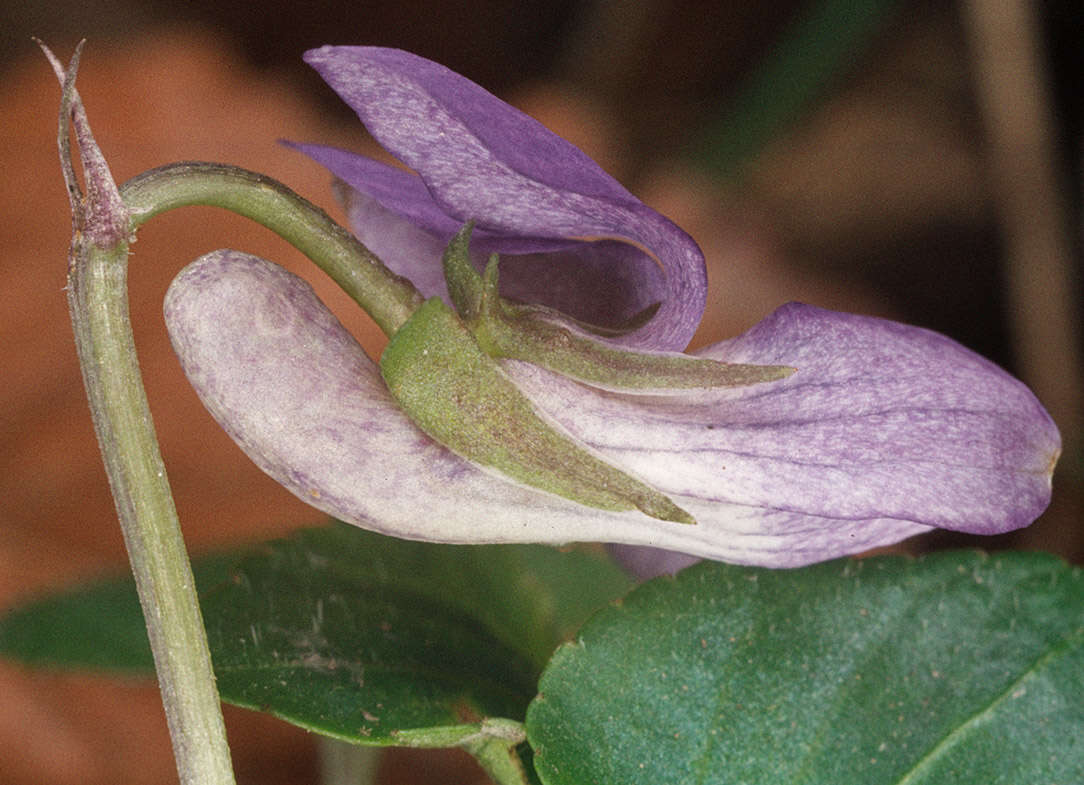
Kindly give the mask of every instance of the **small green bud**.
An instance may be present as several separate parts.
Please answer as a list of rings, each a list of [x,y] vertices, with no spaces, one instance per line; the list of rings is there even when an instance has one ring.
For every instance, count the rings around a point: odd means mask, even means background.
[[[455,313],[437,297],[425,302],[390,340],[379,362],[382,375],[393,397],[416,425],[435,440],[470,461],[495,469],[512,479],[595,508],[607,510],[640,510],[653,518],[692,525],[695,520],[663,494],[597,457],[549,422],[543,420],[527,398],[481,347]]]

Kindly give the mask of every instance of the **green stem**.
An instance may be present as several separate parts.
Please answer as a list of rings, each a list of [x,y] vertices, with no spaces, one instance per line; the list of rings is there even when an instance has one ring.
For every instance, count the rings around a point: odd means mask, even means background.
[[[488,718],[477,724],[396,731],[395,742],[397,746],[428,749],[458,747],[472,755],[496,785],[528,785],[531,781],[516,748],[526,740],[526,731],[522,722],[505,718]]]
[[[141,598],[181,780],[186,785],[230,785],[234,781],[213,671],[190,566],[151,419],[132,336],[127,300],[127,239],[148,219],[169,209],[187,205],[221,206],[268,226],[316,262],[369,313],[384,331],[393,335],[422,300],[410,282],[396,276],[325,213],[274,180],[248,171],[220,164],[180,163],[147,172],[126,183],[115,200],[111,179],[87,198],[88,215],[73,207],[76,223],[69,280],[69,298],[75,334],[92,414]],[[95,176],[104,183],[107,173],[102,159]],[[84,156],[97,156],[97,149],[83,146]]]
[[[231,785],[234,781],[222,715],[192,573],[150,415],[131,332],[127,298],[127,242],[103,249],[76,234],[67,288],[73,328],[94,424],[116,505],[146,621],[181,782],[185,785]]]
[[[529,779],[514,745],[505,740],[494,738],[487,738],[462,745],[465,750],[471,754],[496,785],[527,785]]]
[[[132,336],[127,297],[128,216],[104,158],[94,139],[74,83],[82,44],[78,46],[67,71],[45,44],[41,45],[63,86],[58,126],[58,143],[62,170],[71,201],[73,224],[67,290],[74,335],[92,417],[122,529],[145,618],[180,780],[183,785],[233,785],[234,777],[211,661],[192,573],[151,418]],[[76,177],[69,136],[74,128],[87,188],[84,196]]]
[[[209,650],[190,565],[146,397],[131,328],[127,292],[128,247],[137,228],[148,219],[173,207],[198,204],[223,206],[270,227],[315,261],[392,335],[422,301],[412,284],[390,273],[380,261],[324,213],[277,182],[248,171],[218,164],[186,163],[171,165],[136,176],[120,193],[93,136],[75,86],[81,43],[67,69],[41,44],[63,87],[57,137],[62,169],[71,202],[73,225],[67,291],[75,340],[95,430],[118,513],[145,618],[181,783],[185,785],[233,785],[234,777]],[[86,194],[77,181],[70,140],[73,129],[83,167]]]
[[[311,258],[364,308],[385,332],[393,335],[422,300],[410,282],[396,276],[325,213],[278,182],[249,171],[220,164],[178,163],[141,174],[125,185],[105,210],[90,196],[84,230],[74,235],[68,289],[72,320],[92,414],[144,610],[181,782],[185,785],[232,785],[234,780],[216,686],[191,570],[151,419],[132,335],[127,300],[127,238],[150,218],[175,207],[190,205],[221,206],[266,225]],[[94,229],[107,214],[109,231]],[[84,217],[76,210],[77,227]]]
[[[241,168],[217,163],[181,162],[144,172],[121,186],[121,195],[131,214],[130,229],[134,231],[153,216],[177,207],[199,205],[221,207],[252,219],[277,233],[316,263],[367,312],[387,335],[392,336],[423,300],[409,280],[394,274],[351,234],[336,223],[323,211],[273,179]]]

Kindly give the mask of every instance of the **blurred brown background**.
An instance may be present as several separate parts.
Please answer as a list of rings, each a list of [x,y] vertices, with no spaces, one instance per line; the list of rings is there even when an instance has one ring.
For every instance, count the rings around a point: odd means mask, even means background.
[[[39,35],[65,60],[79,37],[89,38],[78,83],[99,141],[120,182],[152,166],[183,159],[222,160],[273,175],[338,216],[324,172],[275,143],[280,136],[369,150],[355,119],[299,60],[302,50],[325,43],[371,43],[404,47],[447,64],[531,112],[589,152],[632,190],[690,231],[708,254],[712,300],[698,344],[734,335],[789,299],[898,318],[942,330],[1025,377],[1059,420],[1067,445],[1051,511],[1031,529],[983,546],[1044,548],[1084,562],[1081,514],[1079,291],[1081,116],[1081,14],[1075,2],[1024,3],[1031,15],[1014,17],[1015,2],[890,2],[811,100],[735,163],[718,131],[730,128],[727,111],[814,3],[453,0],[408,4],[388,0],[298,3],[160,2],[0,3],[0,187],[2,430],[5,450],[0,478],[0,609],[28,594],[125,566],[125,555],[85,405],[63,294],[69,223],[54,141],[59,87],[28,36]],[[132,248],[131,302],[146,383],[187,540],[193,552],[274,535],[321,518],[255,470],[203,411],[176,366],[159,315],[164,289],[185,261],[226,245],[269,257],[307,276],[373,353],[382,345],[376,330],[313,266],[265,231],[224,213],[190,208],[152,221]],[[0,662],[0,784],[175,782],[160,704],[153,686],[23,669]],[[266,717],[230,709],[227,718],[240,783],[315,783],[316,754],[312,737]],[[478,783],[481,774],[459,756],[395,752],[384,761],[383,782]],[[940,534],[913,548],[961,542]]]

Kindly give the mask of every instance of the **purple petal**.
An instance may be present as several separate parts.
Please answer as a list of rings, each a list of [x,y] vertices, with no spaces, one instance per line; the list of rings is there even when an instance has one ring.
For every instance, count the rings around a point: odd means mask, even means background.
[[[626,287],[648,302],[662,304],[653,319],[622,340],[630,345],[662,349],[682,349],[695,330],[706,302],[706,275],[702,254],[688,235],[662,216],[643,205],[576,148],[473,83],[442,66],[398,50],[361,47],[326,47],[308,52],[306,58],[353,109],[380,143],[419,174],[432,200],[399,177],[399,191],[389,175],[340,151],[308,146],[302,149],[354,188],[368,194],[392,212],[400,212],[426,230],[441,234],[441,221],[432,210],[434,205],[458,224],[476,219],[482,237],[497,235],[507,237],[523,250],[538,250],[549,242],[617,240],[639,250],[636,286]],[[592,283],[588,295],[596,300],[615,297],[613,290]],[[530,288],[538,296],[548,289],[539,282]],[[616,262],[627,264],[627,254],[619,254]],[[616,310],[631,314],[632,305]]]
[[[409,279],[424,297],[438,296],[451,305],[442,265],[433,262],[441,258],[449,237],[420,228],[418,222],[410,220],[375,198],[349,187],[338,181],[336,190],[357,238],[393,272]]]
[[[551,307],[590,324],[619,326],[653,304],[649,287],[642,286],[645,280],[662,277],[658,268],[629,245],[613,242],[579,244],[578,250],[543,253],[520,253],[529,246],[525,238],[506,238],[474,234],[472,238],[472,254],[480,272],[490,252],[504,252],[509,240],[516,243],[517,253],[502,256],[500,280],[501,295],[515,301],[530,302]],[[425,297],[439,296],[451,305],[442,267],[432,262],[441,256],[449,238],[425,231],[374,199],[351,188],[343,187],[340,196],[358,238],[396,273],[407,277]]]
[[[700,561],[699,557],[684,553],[649,547],[618,544],[608,544],[607,550],[611,557],[632,576],[643,581],[663,575],[672,575]]]
[[[209,411],[258,466],[302,499],[323,511],[366,528],[406,538],[453,542],[513,541],[531,538],[524,533],[560,529],[580,505],[498,480],[461,459],[419,431],[392,400],[374,364],[303,280],[267,261],[234,251],[216,251],[197,260],[183,269],[168,289],[164,309],[171,340],[188,378]]]
[[[306,155],[328,168],[346,187],[339,197],[345,202],[357,198],[376,202],[389,212],[420,230],[437,238],[446,246],[448,239],[460,229],[465,221],[451,216],[435,201],[421,178],[410,172],[349,151],[322,145],[282,140],[282,144]],[[557,238],[530,237],[503,233],[476,226],[471,240],[490,253],[514,254],[552,252],[585,245],[582,241]],[[426,262],[403,259],[406,264],[420,265]]]
[[[328,513],[360,526],[405,538],[464,543],[601,541],[653,546],[715,559],[768,566],[794,566],[868,549],[938,526],[988,533],[1023,525],[1040,512],[1049,496],[1049,471],[1059,446],[1055,428],[1027,390],[990,364],[938,335],[882,321],[789,305],[740,338],[712,347],[710,355],[738,362],[791,363],[800,371],[785,381],[713,394],[710,400],[615,396],[571,383],[519,362],[506,365],[540,407],[614,462],[661,488],[698,519],[698,526],[668,524],[635,512],[607,513],[507,481],[464,461],[420,432],[392,401],[372,362],[302,280],[268,262],[234,251],[218,251],[187,266],[170,287],[165,304],[167,327],[186,373],[208,409],[257,464],[296,495]]]
[[[1049,504],[1052,470],[1061,446],[1056,426],[1026,387],[989,362],[941,335],[888,321],[789,304],[740,337],[705,349],[701,354],[727,362],[792,365],[799,370],[786,380],[697,396],[639,399],[589,389],[521,362],[506,367],[537,406],[612,461],[665,492],[697,518],[705,532],[718,525],[740,529],[752,552],[758,540],[770,549],[786,549],[794,564],[854,552],[934,527],[984,534],[999,533],[1027,525]]]

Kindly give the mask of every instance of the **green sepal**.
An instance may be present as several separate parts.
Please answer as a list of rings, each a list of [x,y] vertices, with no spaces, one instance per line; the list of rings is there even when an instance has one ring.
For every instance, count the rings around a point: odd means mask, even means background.
[[[663,392],[743,386],[780,380],[792,374],[796,369],[786,366],[739,364],[725,363],[675,352],[641,352],[618,348],[593,339],[586,330],[559,312],[541,306],[510,304],[498,294],[498,256],[490,256],[484,275],[479,275],[469,259],[469,240],[473,224],[468,222],[454,237],[445,251],[443,262],[450,295],[460,315],[486,353],[493,357],[526,361],[602,389],[635,392]]]
[[[411,420],[429,436],[468,460],[496,470],[514,480],[595,508],[618,511],[636,509],[656,519],[691,524],[696,521],[665,495],[607,463],[541,418],[531,403],[482,348],[456,314],[437,297],[426,301],[390,340],[380,359],[380,370],[390,392]]]
[[[483,311],[482,299],[488,295],[488,287],[483,284],[483,280],[471,263],[469,252],[469,242],[475,223],[470,220],[452,238],[445,250],[442,259],[443,270],[451,301],[461,318],[468,323],[474,323]]]

